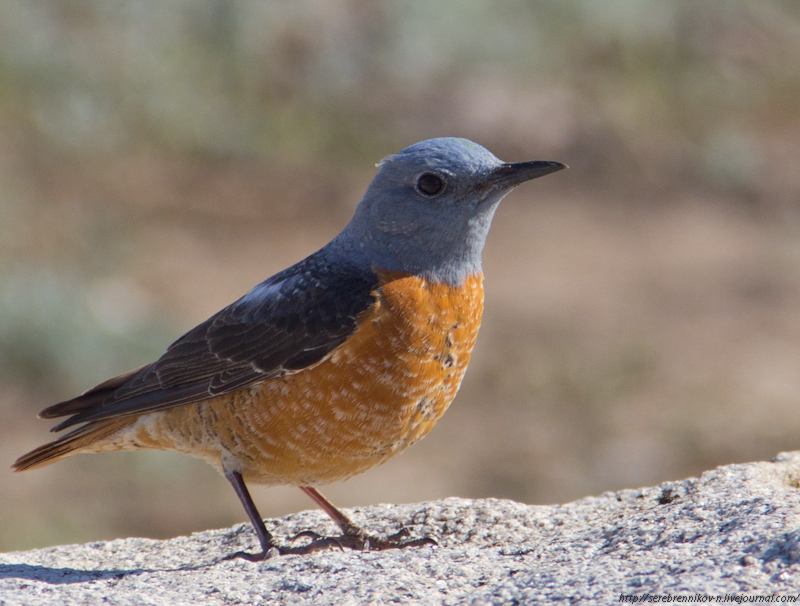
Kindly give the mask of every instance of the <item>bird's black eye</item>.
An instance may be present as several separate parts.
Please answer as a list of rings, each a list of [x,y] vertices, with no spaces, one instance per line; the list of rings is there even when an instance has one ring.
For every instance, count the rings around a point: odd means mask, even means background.
[[[416,187],[419,192],[428,197],[435,197],[444,191],[445,183],[441,177],[433,173],[425,173],[418,177]]]

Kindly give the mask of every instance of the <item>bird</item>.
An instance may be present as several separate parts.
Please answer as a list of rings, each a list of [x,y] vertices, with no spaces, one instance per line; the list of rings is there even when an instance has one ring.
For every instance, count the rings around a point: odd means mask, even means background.
[[[255,286],[246,294],[176,340],[157,361],[105,381],[74,398],[45,408],[38,416],[43,419],[66,418],[50,430],[70,432],[21,456],[12,467],[16,471],[38,468],[74,454],[148,449],[176,451],[204,459],[220,471],[233,487],[258,537],[261,551],[230,554],[255,561],[281,554],[308,553],[314,545],[380,550],[436,543],[432,538],[409,539],[405,530],[384,538],[368,535],[315,488],[351,477],[388,460],[425,436],[448,408],[460,386],[477,337],[483,310],[482,253],[493,217],[502,198],[521,183],[567,168],[563,163],[550,161],[504,162],[478,144],[464,138],[446,137],[423,140],[383,159],[349,223],[327,245]],[[305,546],[280,544],[267,530],[246,485],[296,485],[330,516],[344,534],[331,540],[308,530],[311,542]]]

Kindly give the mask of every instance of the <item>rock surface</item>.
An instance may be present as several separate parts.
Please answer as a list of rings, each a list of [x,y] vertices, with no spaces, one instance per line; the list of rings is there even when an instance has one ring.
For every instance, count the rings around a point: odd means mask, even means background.
[[[238,549],[254,550],[257,542],[248,524],[161,541],[138,538],[0,554],[0,605],[79,604],[149,605],[368,604],[458,604],[617,603],[623,594],[642,596],[674,596],[776,595],[792,601],[800,591],[800,452],[780,454],[774,461],[720,467],[695,478],[639,490],[626,490],[555,506],[529,506],[509,501],[451,499],[411,505],[365,507],[351,511],[353,519],[375,533],[394,533],[402,524],[413,534],[436,538],[440,546],[370,553],[333,550],[302,556],[284,556],[257,563],[221,558]],[[276,536],[285,538],[308,528],[334,535],[336,529],[321,511],[309,511],[267,523]]]

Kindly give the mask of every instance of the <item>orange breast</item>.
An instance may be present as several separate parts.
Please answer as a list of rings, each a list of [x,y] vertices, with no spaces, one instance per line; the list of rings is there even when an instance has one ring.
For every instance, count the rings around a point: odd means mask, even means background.
[[[483,308],[482,274],[471,277],[460,287],[428,282],[418,277],[383,273],[376,303],[366,312],[352,336],[319,364],[298,373],[269,380],[245,390],[200,403],[143,416],[134,425],[137,442],[145,447],[170,448],[205,458],[215,465],[240,470],[247,481],[266,484],[316,485],[346,478],[381,463],[427,434],[456,395],[476,339]]]

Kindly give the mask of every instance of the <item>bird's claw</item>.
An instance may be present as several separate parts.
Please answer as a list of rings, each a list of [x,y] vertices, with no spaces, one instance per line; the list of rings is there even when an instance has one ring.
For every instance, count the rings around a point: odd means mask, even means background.
[[[359,550],[367,552],[372,551],[380,551],[392,549],[403,549],[409,547],[415,547],[429,545],[434,547],[438,547],[438,543],[433,539],[426,537],[414,539],[407,539],[410,533],[404,527],[401,530],[385,538],[376,537],[362,532],[344,535],[337,540],[344,546],[355,550]]]
[[[409,537],[410,533],[406,527],[401,527],[401,529],[386,538],[387,541],[401,541]]]
[[[312,540],[309,543],[303,546],[287,548],[287,552],[293,554],[306,554],[324,550],[328,548],[335,547],[343,551],[344,549],[341,543],[335,538],[322,536],[314,531],[307,530],[296,534],[289,540],[293,543],[302,538],[308,538]]]
[[[242,551],[235,552],[224,557],[223,560],[231,560],[239,558],[252,562],[260,562],[280,555],[284,555],[284,551],[280,548],[276,546],[272,546],[271,548],[257,553],[253,553]]]
[[[281,555],[305,555],[334,548],[344,551],[345,547],[353,550],[366,552],[424,546],[439,547],[438,543],[433,538],[425,537],[409,540],[410,533],[406,528],[402,528],[397,532],[382,539],[365,533],[359,529],[344,534],[338,537],[325,537],[312,530],[307,530],[297,533],[289,541],[293,543],[303,538],[307,538],[311,541],[305,545],[293,546],[283,546],[273,545],[258,553],[239,551],[222,558],[226,560],[240,558],[253,562],[263,561]]]
[[[306,530],[300,532],[296,534],[290,538],[290,542],[294,543],[301,538],[309,538],[312,542],[325,538],[317,532],[310,530]]]

